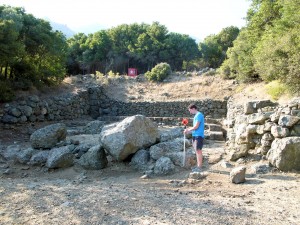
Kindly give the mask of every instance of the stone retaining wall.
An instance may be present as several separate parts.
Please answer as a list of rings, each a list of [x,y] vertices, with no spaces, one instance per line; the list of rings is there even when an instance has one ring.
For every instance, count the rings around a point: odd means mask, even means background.
[[[2,123],[9,124],[42,121],[52,121],[66,120],[78,118],[82,117],[84,115],[89,115],[90,110],[89,101],[89,97],[88,92],[84,91],[76,94],[68,94],[57,97],[54,97],[45,99],[41,99],[37,96],[30,96],[27,98],[21,99],[17,101],[5,104],[0,110],[0,119]]]
[[[100,116],[130,116],[138,114],[144,115],[148,117],[191,117],[187,109],[188,105],[193,102],[187,101],[159,102],[131,102],[127,103],[118,101],[114,101],[110,99],[104,94],[102,90],[98,88],[94,89],[89,89],[91,98],[91,115],[94,119]],[[200,111],[204,113],[205,116],[215,118],[225,118],[227,113],[227,102],[209,99],[204,100],[193,101],[199,108]]]
[[[31,96],[6,104],[2,107],[0,107],[0,119],[2,123],[9,124],[23,123],[27,122],[46,121],[54,120],[54,121],[75,119],[88,115],[95,119],[102,116],[130,116],[138,114],[141,114],[148,117],[190,117],[187,107],[191,102],[182,101],[166,102],[130,102],[128,103],[112,100],[107,96],[105,94],[100,86],[94,86],[96,87],[91,87],[87,90],[81,91],[75,94],[68,94],[61,96],[53,97],[45,99],[41,99],[37,96]],[[227,101],[218,101],[207,99],[206,100],[194,102],[204,114],[206,116],[218,119],[226,117],[227,109]]]
[[[273,141],[281,142],[299,139],[295,138],[300,136],[300,99],[294,99],[285,105],[279,105],[268,100],[254,101],[246,102],[242,105],[235,104],[230,99],[228,102],[228,111],[226,123],[227,125],[227,147],[226,151],[231,160],[236,160],[242,157],[247,156],[249,152],[261,155],[268,155],[272,145],[275,150],[277,150],[277,145],[273,145]],[[300,151],[294,151],[292,148],[291,152],[295,155],[291,158],[300,158]],[[287,159],[290,157],[284,156],[283,159]],[[271,158],[269,155],[269,160],[271,163]],[[284,153],[280,153],[280,154],[284,155]]]

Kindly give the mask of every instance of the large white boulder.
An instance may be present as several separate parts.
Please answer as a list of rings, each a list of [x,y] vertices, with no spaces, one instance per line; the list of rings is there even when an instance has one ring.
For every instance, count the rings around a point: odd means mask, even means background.
[[[148,118],[142,115],[136,115],[134,116],[128,117],[110,129],[102,131],[100,139],[104,147],[112,157],[119,161],[123,161],[125,159],[130,155],[134,153],[140,149],[147,148],[159,141],[160,135],[158,129],[157,124],[153,122]]]

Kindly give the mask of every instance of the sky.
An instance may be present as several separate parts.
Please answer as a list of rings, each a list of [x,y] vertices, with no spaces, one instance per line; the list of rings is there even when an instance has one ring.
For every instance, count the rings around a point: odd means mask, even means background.
[[[38,18],[48,19],[54,22],[66,25],[72,30],[76,32],[85,32],[86,28],[96,26],[105,29],[115,27],[122,24],[143,23],[152,24],[155,20],[162,25],[166,26],[169,32],[174,32],[188,35],[196,40],[201,41],[210,34],[218,34],[223,28],[231,26],[236,26],[240,28],[246,25],[244,18],[250,5],[250,0],[146,0],[57,0],[0,0],[0,5],[4,4],[12,6],[24,7],[26,13],[32,14]]]

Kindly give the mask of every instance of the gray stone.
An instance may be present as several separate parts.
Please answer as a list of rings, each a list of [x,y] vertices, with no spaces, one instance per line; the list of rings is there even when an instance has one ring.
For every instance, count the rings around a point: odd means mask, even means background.
[[[138,170],[144,170],[148,169],[148,163],[150,160],[150,155],[149,151],[145,150],[146,149],[142,149],[138,151],[137,151],[133,156],[131,160],[130,165],[134,168]]]
[[[6,114],[2,117],[2,122],[5,123],[10,124],[14,124],[18,122],[18,119],[16,117]]]
[[[17,156],[21,150],[21,146],[19,145],[10,145],[6,147],[6,149],[0,152],[1,156],[6,160],[11,161],[15,161]]]
[[[257,174],[264,174],[269,172],[270,170],[270,166],[268,164],[264,164],[258,163],[259,164],[255,164],[251,166],[251,172]]]
[[[249,150],[249,144],[243,144],[239,145],[231,149],[230,150],[229,157],[230,155],[230,160],[234,161],[238,159],[247,155]]]
[[[268,146],[262,146],[258,148],[257,147],[256,153],[259,154],[266,155],[270,149],[272,147]]]
[[[188,151],[188,150],[184,153],[185,152],[171,152],[166,154],[165,156],[171,159],[171,160],[175,165],[183,167],[181,166],[184,166],[186,168],[190,168],[190,167],[195,165],[196,161],[196,157],[194,151]],[[185,158],[185,163],[184,160],[184,156]],[[185,157],[184,155],[185,154]]]
[[[135,115],[137,116],[128,117],[122,121],[115,127],[101,132],[101,141],[104,147],[109,153],[112,156],[118,161],[122,161],[135,152],[140,149],[149,147],[154,144],[158,142],[160,137],[158,132],[157,125],[148,118],[142,115]]]
[[[223,168],[231,168],[232,166],[233,165],[226,161],[222,161],[218,164]]]
[[[12,116],[16,117],[20,117],[22,114],[23,113],[19,110],[21,109],[16,108],[12,108],[9,112]]]
[[[223,141],[225,140],[224,135],[222,131],[210,131],[209,134],[209,138],[210,140]]]
[[[246,181],[245,177],[246,171],[246,167],[242,166],[235,168],[230,172],[230,178],[231,182],[236,184],[243,183]]]
[[[32,156],[29,162],[30,165],[37,166],[39,165],[40,166],[44,165],[47,161],[49,154],[50,151],[40,151],[36,153],[32,155]]]
[[[33,112],[32,108],[30,106],[24,105],[25,106],[21,106],[20,109],[23,114],[27,117],[31,116]]]
[[[272,126],[271,129],[271,134],[276,138],[283,138],[289,136],[289,129],[281,126]]]
[[[287,115],[284,115],[280,116],[278,123],[281,126],[287,127],[291,127],[296,124],[300,121],[300,117]]]
[[[174,141],[161,142],[155,145],[152,145],[150,148],[150,155],[152,159],[156,160],[163,156],[165,156],[169,153],[175,152],[179,152],[183,150],[183,145],[180,141],[176,141],[172,140]]]
[[[269,116],[273,114],[273,112],[266,112],[264,113],[257,113],[249,115],[248,119],[248,123],[253,124],[260,124],[260,125],[264,124],[265,121],[271,117]]]
[[[52,149],[49,153],[49,155],[46,163],[46,167],[51,168],[64,168],[72,166],[74,162],[74,156],[68,146],[63,146],[65,147],[56,148]]]
[[[261,139],[265,141],[273,141],[274,139],[273,135],[270,133],[264,133]]]
[[[30,140],[32,147],[38,149],[40,148],[45,149],[49,149],[55,146],[58,142],[63,141],[66,139],[67,132],[66,125],[62,123],[59,123],[55,124],[49,125],[36,131],[30,136]]]
[[[252,114],[257,112],[256,106],[254,102],[246,102],[244,105],[244,114]]]
[[[208,163],[211,164],[215,164],[219,162],[222,158],[222,153],[218,154],[209,155],[208,159]]]
[[[90,122],[83,128],[83,132],[86,134],[100,134],[102,130],[103,126],[104,128],[105,123],[106,122],[102,121],[95,120]]]
[[[170,158],[166,157],[161,157],[156,161],[154,169],[154,173],[158,175],[165,175],[173,173],[175,169],[175,165],[173,163]]]
[[[300,136],[300,125],[294,125],[291,129],[290,135],[293,136]]]
[[[210,174],[207,172],[191,172],[189,175],[189,177],[190,179],[201,180],[208,176]]]
[[[34,152],[35,152],[34,149],[30,148],[26,148],[28,149],[22,150],[21,151],[17,153],[16,158],[17,161],[22,164],[25,164],[29,162]]]
[[[280,139],[275,139],[272,144],[271,148],[268,153],[267,157],[270,163],[274,166],[283,171],[287,171],[296,170],[300,171],[300,137],[288,137]]]
[[[105,152],[102,146],[100,145],[98,145],[91,148],[84,154],[81,157],[78,161],[79,164],[84,168],[90,170],[97,170],[102,169],[106,167],[108,163]]]
[[[159,128],[160,136],[160,141],[162,142],[171,140],[175,138],[183,136],[183,128],[179,127],[161,127]]]

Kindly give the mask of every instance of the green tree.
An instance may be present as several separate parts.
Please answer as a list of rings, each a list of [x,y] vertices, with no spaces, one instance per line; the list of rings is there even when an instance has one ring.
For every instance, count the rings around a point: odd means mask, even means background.
[[[83,52],[87,50],[86,42],[88,37],[83,33],[77,33],[72,37],[67,40],[68,48],[67,68],[68,73],[71,74],[77,74],[81,73],[84,74],[85,66],[83,59]]]
[[[143,24],[140,25],[135,23],[131,25],[124,24],[114,28],[108,30],[109,36],[112,43],[112,50],[108,54],[108,58],[110,62],[110,69],[114,70],[114,71],[122,73],[126,73],[126,70],[129,65],[131,60],[140,60],[136,54],[136,46],[137,40],[140,34],[145,32],[149,25]]]
[[[279,80],[287,85],[292,92],[296,92],[300,90],[300,53],[299,55],[300,49],[300,7],[299,0],[287,0],[285,1],[277,1],[281,4],[280,11],[280,19],[275,20],[272,29],[268,29],[262,36],[261,40],[258,42],[253,54],[255,63],[255,70],[259,73],[263,80],[268,81]]]
[[[217,35],[209,35],[209,36],[205,38],[203,43],[199,43],[199,49],[201,53],[203,59],[207,64],[208,67],[217,68],[220,63],[221,63],[222,57],[222,48],[219,44]]]
[[[130,52],[133,57],[138,61],[147,67],[147,71],[148,70],[154,66],[154,65],[160,61],[160,53],[164,48],[164,42],[167,37],[168,31],[166,27],[162,25],[161,26],[158,22],[154,22],[149,26],[150,25],[145,25],[145,31],[140,33],[137,38],[135,44],[130,46]]]
[[[83,61],[88,68],[88,72],[90,73],[94,73],[97,71],[103,71],[105,74],[108,70],[108,63],[107,56],[111,48],[112,44],[106,31],[102,30],[95,33],[89,36],[86,42],[87,49],[83,52]]]
[[[237,27],[231,26],[221,30],[221,32],[216,35],[211,35],[205,38],[204,41],[199,43],[199,49],[201,53],[203,59],[207,66],[214,68],[217,68],[222,64],[226,57],[226,53],[228,49],[228,48],[233,46],[233,42],[237,37],[239,33],[239,29]]]
[[[8,6],[0,6],[0,78],[1,76],[5,79],[11,79],[13,73],[12,66],[17,62],[24,56],[25,52],[25,47],[20,38],[20,33],[23,27],[23,22],[24,10],[21,8],[15,8]]]
[[[171,67],[175,70],[182,70],[183,66],[183,63],[186,62],[186,64],[199,56],[199,52],[198,47],[194,39],[193,39],[187,35],[176,33],[171,32],[167,36],[166,40],[165,41],[164,48],[160,53],[160,60],[169,63]]]
[[[248,81],[260,78],[260,74],[256,71],[253,53],[262,37],[265,32],[270,29],[274,26],[274,22],[280,18],[280,12],[281,6],[277,3],[280,1],[260,0],[253,0],[250,8],[247,14],[247,25],[239,34],[237,38],[233,43],[233,47],[228,50],[227,54],[227,58],[221,67],[221,70],[226,77],[236,77],[240,80],[244,81]]]
[[[65,77],[65,63],[67,47],[65,37],[61,32],[53,31],[49,23],[44,20],[35,18],[32,14],[26,14],[23,8],[7,6],[4,5],[0,7],[0,77],[2,84],[6,85],[5,93],[1,92],[1,96],[12,96],[9,87],[16,89],[21,88],[23,89],[32,86],[57,84]]]
[[[48,22],[44,20],[36,18],[30,14],[24,14],[23,30],[20,33],[20,38],[25,45],[26,55],[17,64],[13,65],[16,80],[24,79],[29,80],[36,84],[45,84],[47,85],[60,83],[65,75],[65,70],[67,47],[65,36],[60,32],[51,30],[53,29]]]
[[[232,78],[237,78],[242,81],[247,82],[245,81],[250,81],[258,78],[258,75],[254,69],[254,65],[253,61],[252,52],[255,46],[256,42],[256,38],[254,38],[252,34],[246,29],[242,29],[237,38],[234,42],[234,46],[228,49],[227,54],[228,59],[224,61],[221,67],[221,71],[224,73],[225,77]]]

